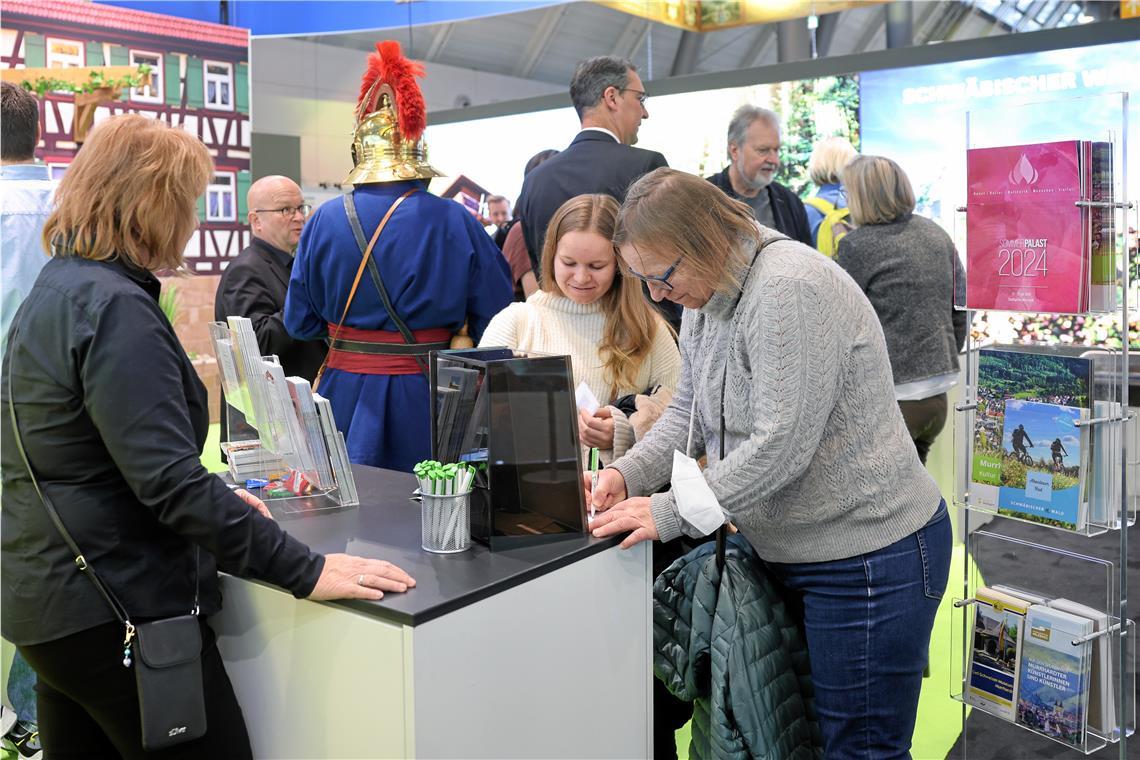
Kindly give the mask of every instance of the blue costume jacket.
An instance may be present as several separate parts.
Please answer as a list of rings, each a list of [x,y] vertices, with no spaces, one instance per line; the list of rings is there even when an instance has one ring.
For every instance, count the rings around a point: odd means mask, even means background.
[[[845,188],[840,184],[826,184],[819,188],[815,195],[830,203],[838,209],[847,208],[847,199]],[[813,246],[818,246],[818,240],[819,228],[824,218],[824,214],[809,204],[805,203],[805,208],[811,232]]]
[[[414,193],[394,212],[372,252],[396,312],[411,330],[446,328],[455,333],[466,323],[476,344],[491,318],[513,301],[508,263],[491,238],[461,205],[425,192]],[[409,472],[416,462],[430,457],[430,393],[426,375],[384,375],[362,374],[327,368],[318,391],[330,400],[338,429],[344,433],[351,462]],[[327,336],[329,324],[338,324],[362,255],[352,233],[341,198],[321,204],[302,230],[284,308],[284,325],[295,338],[309,340]],[[411,181],[360,185],[354,191],[354,200],[366,240],[370,239],[382,217],[400,195],[424,183]],[[370,277],[364,273],[344,325],[350,328],[396,331]]]

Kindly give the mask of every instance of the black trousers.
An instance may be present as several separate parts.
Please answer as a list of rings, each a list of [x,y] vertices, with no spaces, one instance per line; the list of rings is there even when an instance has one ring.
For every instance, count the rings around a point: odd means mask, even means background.
[[[948,395],[944,393],[929,398],[912,401],[899,401],[898,404],[921,461],[925,465],[930,448],[946,424],[948,413]]]
[[[37,701],[40,737],[45,756],[51,760],[121,758],[157,760],[204,758],[249,759],[252,755],[244,719],[209,626],[201,620],[203,646],[202,667],[208,731],[203,738],[149,754],[142,749],[138,697],[133,668],[122,666],[123,626],[117,622],[99,626],[54,641],[17,648],[37,673]]]

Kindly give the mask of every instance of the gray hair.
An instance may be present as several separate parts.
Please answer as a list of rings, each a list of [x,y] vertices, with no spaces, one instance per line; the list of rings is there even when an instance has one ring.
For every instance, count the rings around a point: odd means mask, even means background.
[[[571,100],[580,119],[585,111],[597,105],[606,89],[611,86],[624,89],[629,85],[629,72],[637,70],[635,65],[627,59],[615,56],[599,56],[582,60],[576,66],[570,86]]]
[[[728,146],[735,145],[739,147],[744,143],[745,133],[752,123],[758,120],[764,120],[776,131],[778,136],[782,135],[779,117],[774,111],[749,104],[745,104],[739,107],[734,113],[729,123],[727,133],[727,140]]]

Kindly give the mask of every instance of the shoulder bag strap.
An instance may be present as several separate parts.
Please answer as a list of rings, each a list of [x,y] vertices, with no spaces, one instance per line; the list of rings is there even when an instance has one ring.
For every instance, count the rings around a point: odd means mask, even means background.
[[[725,401],[727,386],[728,364],[730,358],[726,353],[720,398],[719,441],[721,460],[725,457],[726,436],[725,431]],[[727,524],[719,527],[716,534],[715,557],[717,570],[722,571],[725,563],[725,555],[728,530]],[[756,249],[749,272],[741,286],[742,292],[747,282],[748,278],[751,274],[756,260],[763,249],[773,242],[791,239],[783,235],[778,235],[767,239]]]
[[[352,197],[352,192],[347,193],[342,197],[351,228],[362,252],[362,259],[355,276],[340,319],[330,340],[337,340],[354,298],[364,271],[371,259],[371,253],[382,231],[394,212],[405,199],[417,191],[413,188],[401,196],[391,205],[374,232],[371,239],[365,244],[363,235]],[[327,353],[314,379],[312,386],[314,391],[317,390],[328,361]],[[390,316],[392,315],[386,292],[381,295]]]

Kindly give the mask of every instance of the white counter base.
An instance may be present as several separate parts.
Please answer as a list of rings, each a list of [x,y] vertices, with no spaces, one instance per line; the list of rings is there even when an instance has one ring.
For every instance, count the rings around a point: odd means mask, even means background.
[[[652,650],[650,546],[644,543],[626,552],[613,547],[413,627],[332,605],[298,601],[273,587],[224,576],[224,610],[212,620],[221,653],[245,715],[255,758],[639,758],[652,756]]]

